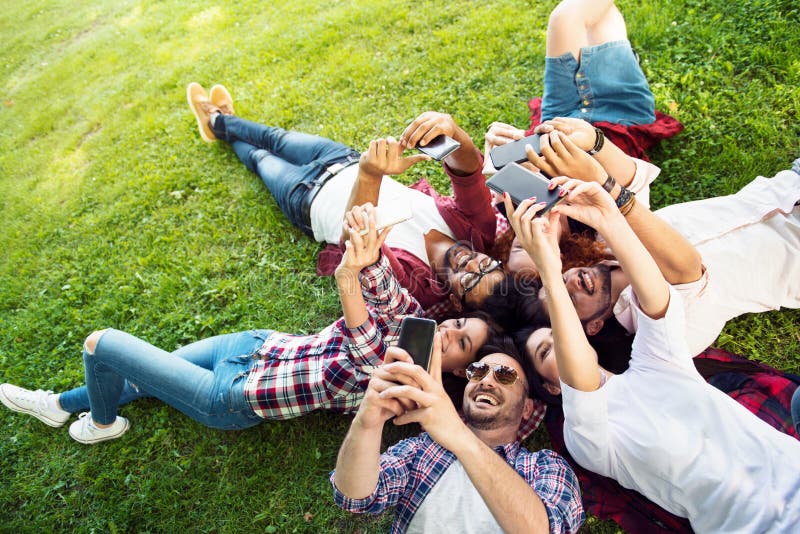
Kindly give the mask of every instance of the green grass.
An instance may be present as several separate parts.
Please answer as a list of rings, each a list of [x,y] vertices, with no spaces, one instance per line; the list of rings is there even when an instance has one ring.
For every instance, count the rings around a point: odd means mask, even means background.
[[[113,325],[167,349],[215,334],[260,327],[309,333],[329,324],[340,313],[333,283],[313,275],[318,247],[289,225],[263,187],[226,146],[202,144],[184,100],[188,82],[225,83],[234,93],[238,115],[326,136],[361,148],[376,136],[398,135],[409,120],[427,108],[450,112],[477,141],[493,119],[527,126],[527,98],[540,94],[546,21],[555,1],[335,1],[210,3],[190,1],[5,2],[0,19],[0,381],[61,391],[82,383],[81,343],[90,331]],[[154,400],[146,400],[122,409],[134,426],[123,439],[89,448],[31,418],[0,411],[0,531],[265,531],[269,532],[384,531],[391,519],[352,518],[333,507],[327,476],[350,419],[320,412],[291,422],[268,422],[248,431],[227,433],[207,429]],[[664,171],[652,188],[653,206],[733,192],[759,174],[772,175],[800,155],[800,39],[797,32],[800,11],[795,0],[619,2],[661,111],[671,110],[687,130],[651,153]],[[796,372],[800,370],[800,311],[782,311],[734,320],[720,337],[719,345]],[[447,185],[438,167],[426,164],[402,179],[426,174],[443,191]],[[614,525],[591,520],[586,531],[614,532]],[[412,431],[394,429],[385,439],[388,443]],[[541,432],[532,443],[547,443]]]

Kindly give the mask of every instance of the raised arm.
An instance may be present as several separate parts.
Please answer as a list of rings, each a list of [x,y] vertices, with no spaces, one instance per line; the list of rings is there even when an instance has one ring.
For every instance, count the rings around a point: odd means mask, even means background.
[[[392,375],[378,367],[374,372],[358,411],[340,448],[332,480],[337,491],[348,500],[364,499],[381,491],[378,486],[380,471],[380,449],[383,426],[390,417],[401,415],[405,410],[399,400],[381,398],[380,393],[393,385]],[[383,494],[382,499],[386,501],[392,501]],[[348,509],[352,507],[343,506]]]
[[[630,210],[626,212],[627,222],[655,261],[667,281],[672,284],[680,284],[696,281],[702,274],[702,264],[700,254],[683,236],[663,220],[651,212],[648,207],[634,200]],[[571,178],[587,182],[592,182],[602,186],[608,182],[611,198],[616,200],[622,192],[621,185],[628,182],[619,182],[611,170],[603,167],[581,148],[573,139],[582,135],[567,135],[560,131],[550,133],[547,148],[542,142],[542,151],[545,158],[540,158],[529,152],[529,157],[532,162],[553,176],[560,175],[552,180],[559,185],[565,183]],[[634,167],[633,160],[614,146],[623,159],[629,160]],[[616,249],[609,244],[616,255]],[[609,175],[615,179],[608,181]],[[581,123],[585,121],[570,119]],[[608,140],[606,144],[613,146]]]
[[[346,211],[350,211],[353,207],[370,203],[374,206],[378,204],[381,184],[384,175],[399,175],[418,162],[431,159],[427,155],[419,154],[403,157],[404,146],[393,138],[389,137],[385,139],[378,139],[371,141],[368,150],[362,153],[359,162],[359,171],[347,204]],[[347,236],[343,234],[342,239],[346,240]]]
[[[551,211],[547,217],[536,217],[542,206],[535,203],[535,199],[524,200],[515,211],[509,198],[506,198],[506,209],[517,237],[524,248],[538,266],[543,288],[546,293],[546,299],[556,350],[557,364],[560,378],[565,383],[576,389],[583,391],[593,391],[599,387],[600,376],[596,353],[586,338],[583,327],[564,283],[558,240],[559,230],[558,213]]]
[[[379,259],[381,247],[390,229],[385,229],[379,233],[375,228],[376,220],[375,209],[370,203],[362,206],[357,206],[345,213],[344,232],[348,237],[345,246],[345,251],[340,264],[334,272],[346,325],[349,328],[357,328],[369,320],[369,314],[362,294],[359,274],[364,268],[373,264]],[[362,229],[369,229],[368,233],[363,236],[359,234]]]
[[[408,125],[401,137],[401,144],[409,148],[413,148],[419,145],[424,146],[436,137],[442,134],[449,136],[459,142],[461,146],[445,158],[444,162],[454,174],[464,176],[470,175],[481,169],[482,163],[481,154],[470,137],[463,129],[459,127],[450,115],[443,113],[430,111],[423,113]]]
[[[651,318],[659,318],[663,316],[669,303],[669,286],[653,258],[633,231],[609,194],[595,183],[587,183],[576,180],[571,180],[561,185],[569,191],[565,203],[553,209],[558,213],[562,213],[596,229],[612,249],[636,294],[643,312]]]

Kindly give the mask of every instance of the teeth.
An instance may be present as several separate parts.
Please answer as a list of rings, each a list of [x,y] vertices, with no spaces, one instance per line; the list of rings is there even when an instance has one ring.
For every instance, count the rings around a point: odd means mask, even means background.
[[[594,291],[594,287],[591,279],[588,274],[588,273],[583,272],[581,275],[584,284],[586,288],[589,293],[593,293]]]
[[[476,402],[486,402],[492,405],[492,406],[496,406],[498,403],[498,401],[492,397],[488,395],[482,394],[480,394],[476,396]]]

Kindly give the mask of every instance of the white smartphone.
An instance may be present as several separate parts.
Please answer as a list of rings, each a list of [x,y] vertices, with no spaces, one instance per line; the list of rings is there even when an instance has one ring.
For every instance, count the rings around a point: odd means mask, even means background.
[[[385,202],[381,202],[376,208],[376,229],[379,231],[390,226],[404,222],[412,218],[413,214],[409,202],[394,198]],[[368,233],[368,229],[363,229],[358,233],[363,236]]]

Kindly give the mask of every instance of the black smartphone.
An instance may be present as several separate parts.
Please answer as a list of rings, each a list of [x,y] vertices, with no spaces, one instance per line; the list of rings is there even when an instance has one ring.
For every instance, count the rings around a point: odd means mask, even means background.
[[[492,190],[502,194],[507,192],[511,198],[512,204],[516,207],[524,200],[535,196],[538,202],[546,202],[544,209],[539,212],[537,216],[543,215],[564,198],[560,194],[562,189],[559,185],[554,190],[549,189],[550,181],[540,174],[531,171],[516,163],[511,163],[487,180],[486,185]]]
[[[493,148],[490,152],[490,157],[493,165],[498,171],[510,163],[520,163],[528,160],[527,154],[525,149],[526,145],[531,145],[534,151],[541,156],[539,134],[534,134],[524,138]]]
[[[403,349],[410,354],[415,364],[419,365],[429,372],[430,361],[433,345],[434,336],[436,332],[437,324],[434,320],[416,317],[407,316],[402,319],[400,327],[398,343],[397,346]]]
[[[459,142],[446,135],[442,134],[430,141],[427,145],[423,146],[417,145],[417,150],[432,157],[433,158],[440,161],[448,155],[456,150],[461,146]]]

